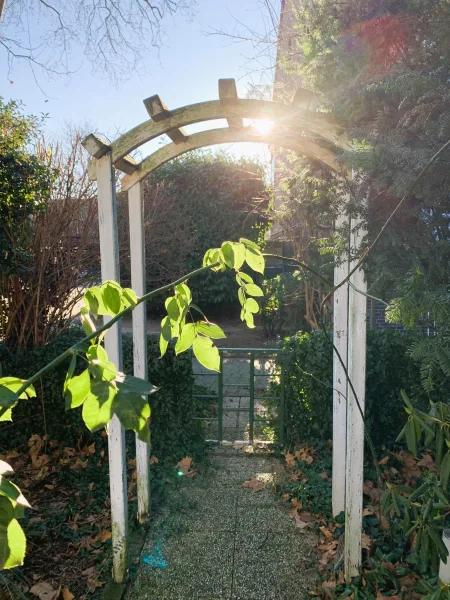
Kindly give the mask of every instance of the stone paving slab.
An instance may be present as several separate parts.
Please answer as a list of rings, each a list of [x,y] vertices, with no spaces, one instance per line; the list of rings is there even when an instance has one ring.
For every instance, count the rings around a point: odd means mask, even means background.
[[[220,449],[220,455],[214,455],[212,466],[206,476],[199,475],[192,480],[187,480],[175,494],[183,494],[189,509],[177,510],[172,514],[166,509],[158,521],[154,523],[144,547],[143,556],[150,555],[158,540],[162,540],[162,554],[167,563],[167,568],[148,567],[141,561],[136,581],[129,594],[130,600],[306,600],[313,585],[316,572],[317,561],[314,550],[316,538],[312,532],[299,533],[286,511],[276,506],[276,498],[272,492],[273,486],[285,476],[281,463],[269,455],[247,455],[234,449]],[[266,488],[256,493],[241,486],[243,482],[256,476],[266,483]],[[171,522],[166,535],[164,521]]]

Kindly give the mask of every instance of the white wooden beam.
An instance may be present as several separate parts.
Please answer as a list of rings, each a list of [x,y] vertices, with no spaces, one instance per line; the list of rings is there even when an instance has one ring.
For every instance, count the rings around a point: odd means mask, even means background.
[[[170,117],[171,115],[170,111],[158,95],[155,95],[148,98],[143,101],[149,115],[154,122],[158,122],[163,121]],[[176,128],[166,132],[166,135],[175,143],[180,143],[186,140],[188,136],[183,128]]]
[[[220,100],[223,105],[232,105],[237,103],[238,97],[237,89],[235,79],[219,79],[218,83],[219,91],[219,96]],[[240,129],[244,127],[244,123],[243,119],[238,117],[231,116],[227,118],[228,125],[232,129]]]
[[[366,296],[358,292],[351,286],[349,292],[348,366],[348,373],[358,399],[348,386],[347,421],[346,493],[344,567],[346,582],[360,574],[362,563],[362,527],[363,493],[364,441],[364,421],[358,406],[357,399],[364,415],[365,405],[366,363],[366,340],[367,326],[366,322],[367,306]],[[365,232],[362,228],[360,219],[351,218],[351,225],[350,244],[352,252],[360,253],[362,242]],[[355,287],[364,292],[367,288],[363,269],[359,268],[351,277],[351,282]]]
[[[268,144],[292,150],[311,159],[322,162],[333,170],[337,170],[341,168],[332,150],[321,146],[313,140],[284,132],[271,132],[263,137],[251,127],[239,129],[222,128],[204,131],[190,135],[185,142],[177,144],[168,144],[160,148],[145,158],[140,164],[138,169],[131,175],[124,176],[121,182],[121,188],[124,192],[137,182],[143,179],[162,165],[176,157],[191,150],[217,144],[239,142],[254,142],[259,143],[263,141]]]
[[[129,189],[128,193],[130,236],[131,277],[131,285],[138,297],[142,296],[146,293],[145,242],[143,210],[142,184],[138,182]],[[136,458],[137,480],[138,514],[138,519],[141,524],[145,524],[149,520],[150,510],[150,446],[136,437]],[[142,303],[134,309],[132,314],[133,328],[133,349],[134,375],[142,379],[148,380],[147,337],[147,327],[146,304]]]
[[[347,380],[344,368],[335,350],[333,356],[333,430],[332,493],[332,508],[334,517],[338,515],[345,509],[346,448],[347,412]],[[335,292],[333,300],[333,336],[334,344],[345,367],[347,367],[348,321],[348,297],[349,287],[346,283]],[[348,242],[344,254],[336,258],[336,263],[334,269],[334,283],[338,284],[348,275],[349,269],[348,255],[349,247],[349,218],[345,213],[345,208],[336,221],[336,230],[346,228]]]
[[[82,145],[93,158],[88,164],[88,178],[95,181],[97,174],[96,159],[100,158],[111,151],[111,146],[102,138],[94,134],[90,134],[82,141]],[[130,156],[126,155],[127,156],[120,157],[114,162],[114,166],[128,175],[131,175],[138,167],[138,162]]]
[[[113,561],[113,576],[116,583],[125,583],[127,576],[128,563],[127,550],[127,534],[128,522],[125,438],[125,433],[116,415],[114,415],[108,426],[108,451],[109,455],[111,510]],[[109,280],[120,281],[118,246],[117,213],[117,206],[114,171],[110,152],[97,159],[98,203],[98,212],[102,281]],[[113,325],[105,335],[105,347],[110,359],[118,369],[122,371],[122,343],[121,322]],[[104,317],[105,322],[111,317]]]

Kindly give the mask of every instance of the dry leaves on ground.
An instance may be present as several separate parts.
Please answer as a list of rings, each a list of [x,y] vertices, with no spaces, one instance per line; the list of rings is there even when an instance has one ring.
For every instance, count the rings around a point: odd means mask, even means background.
[[[28,591],[39,598],[39,600],[74,600],[74,595],[66,588],[60,586],[57,590],[53,589],[52,585],[47,582],[38,582]]]
[[[265,483],[255,478],[252,478],[242,483],[242,487],[251,489],[253,493],[263,491],[261,490],[265,488]]]
[[[192,465],[193,459],[190,457],[186,457],[181,460],[175,465],[175,469],[176,467],[180,473],[189,477],[194,477],[198,470],[192,469]]]

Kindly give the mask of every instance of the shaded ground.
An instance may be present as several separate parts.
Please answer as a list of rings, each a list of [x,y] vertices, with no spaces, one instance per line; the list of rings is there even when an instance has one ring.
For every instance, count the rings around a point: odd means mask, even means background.
[[[186,479],[182,488],[185,502],[180,506],[172,499],[172,510],[167,509],[153,525],[142,554],[136,582],[129,594],[129,600],[307,600],[314,583],[317,560],[313,549],[316,539],[313,533],[299,533],[286,511],[276,506],[273,490],[277,480],[283,477],[283,468],[277,460],[267,455],[248,456],[243,452],[229,449],[214,457],[213,467],[205,478],[199,474],[191,480]],[[254,494],[251,489],[241,487],[243,482],[255,478],[264,482],[265,488]],[[145,557],[156,557],[167,562],[165,569],[145,565]]]

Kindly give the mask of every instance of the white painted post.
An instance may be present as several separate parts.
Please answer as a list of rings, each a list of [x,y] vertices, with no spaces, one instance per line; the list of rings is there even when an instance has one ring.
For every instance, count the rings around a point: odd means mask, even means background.
[[[145,258],[143,206],[141,183],[137,182],[128,192],[130,237],[131,277],[131,285],[138,297],[142,296],[146,293]],[[147,523],[150,512],[150,446],[136,437],[136,458],[137,480],[138,512],[138,519],[141,524]],[[133,342],[134,376],[148,380],[147,341],[147,329],[146,306],[143,302],[132,312],[133,328]]]
[[[332,490],[332,508],[334,517],[338,515],[345,509],[345,481],[346,459],[347,399],[347,380],[345,372],[336,352],[334,350],[333,355],[333,439]],[[344,284],[334,293],[333,308],[333,336],[334,344],[346,368],[347,367],[348,319],[348,284]],[[340,262],[334,267],[334,283],[338,284],[348,275],[349,269],[348,255],[349,239],[344,256],[337,257]],[[346,224],[349,230],[349,218],[343,210],[336,221],[336,229],[340,229]]]
[[[349,385],[348,392],[347,415],[347,449],[346,472],[346,507],[344,563],[345,577],[348,583],[352,577],[360,575],[361,563],[363,488],[364,436],[364,422],[355,397]],[[363,412],[365,405],[366,362],[366,338],[367,326],[366,322],[367,304],[366,296],[356,291],[350,285],[349,294],[348,364],[348,373]],[[361,219],[351,219],[350,247],[354,251],[361,250],[361,243],[365,233],[361,226]],[[367,288],[363,269],[359,268],[351,277],[351,282],[355,287],[364,292]]]
[[[127,517],[128,513],[127,496],[125,432],[115,414],[108,426],[108,447],[110,474],[111,515],[112,531],[113,561],[113,575],[115,583],[125,583],[127,576]],[[119,265],[116,194],[115,185],[115,177],[111,159],[111,153],[109,152],[97,160],[99,238],[100,238],[101,269],[102,281],[111,280],[119,281]],[[122,343],[121,322],[112,326],[105,335],[105,347],[110,359],[118,369],[122,371]],[[104,317],[105,322],[111,317]]]

